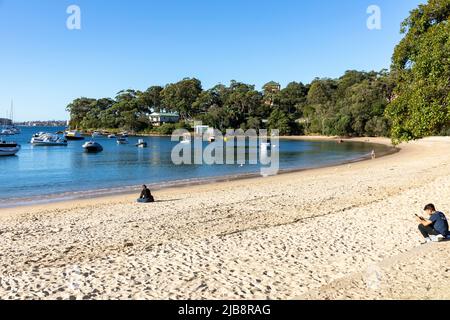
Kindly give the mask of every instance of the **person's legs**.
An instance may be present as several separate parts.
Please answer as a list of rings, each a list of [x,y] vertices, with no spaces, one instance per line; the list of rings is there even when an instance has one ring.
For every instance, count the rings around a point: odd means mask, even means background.
[[[139,203],[148,203],[148,199],[144,198],[141,198],[136,201]]]
[[[431,226],[425,226],[421,224],[420,223],[419,228],[418,226],[419,230],[425,239],[432,235],[435,236],[439,235],[438,234]]]

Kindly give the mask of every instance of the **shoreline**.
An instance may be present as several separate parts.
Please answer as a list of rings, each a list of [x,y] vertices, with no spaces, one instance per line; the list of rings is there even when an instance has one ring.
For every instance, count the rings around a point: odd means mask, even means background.
[[[87,202],[95,200],[115,199],[123,197],[131,198],[134,194],[135,198],[140,191],[141,186],[129,185],[108,189],[70,191],[63,193],[33,196],[29,198],[15,198],[10,202],[17,202],[17,204],[10,203],[9,201],[3,202],[0,199],[0,215],[7,211],[19,208],[43,207],[53,204],[62,204],[70,202],[79,201]],[[147,184],[151,190],[157,192],[165,190],[182,189],[197,186],[204,186],[225,183],[232,181],[263,179],[267,178],[258,173],[243,173],[245,174],[212,177],[184,180],[179,180],[151,183]],[[370,156],[362,156],[357,158],[343,161],[332,164],[315,167],[297,168],[281,169],[276,176],[321,169],[338,167],[360,162],[368,161],[372,160]],[[346,143],[360,142],[389,147],[389,149],[382,153],[377,155],[377,159],[392,155],[401,151],[401,149],[393,146],[388,138],[348,138],[342,140]],[[290,137],[280,137],[280,140],[313,141],[333,141],[337,139],[341,139],[340,137],[312,136],[292,136]]]
[[[450,298],[450,285],[447,273],[449,256],[440,249],[448,248],[448,243],[420,247],[421,239],[414,213],[422,209],[424,204],[432,202],[445,213],[450,212],[450,155],[444,151],[450,146],[450,137],[425,139],[401,145],[401,152],[374,160],[262,178],[162,190],[155,193],[158,202],[147,205],[135,204],[135,196],[122,196],[12,209],[0,215],[0,249],[3,253],[0,273],[8,275],[0,285],[0,297],[7,300],[22,299],[126,299],[178,299],[271,300],[303,298],[308,299],[396,299]],[[432,276],[418,283],[416,277],[431,272]],[[421,255],[416,254],[416,248],[421,248]]]

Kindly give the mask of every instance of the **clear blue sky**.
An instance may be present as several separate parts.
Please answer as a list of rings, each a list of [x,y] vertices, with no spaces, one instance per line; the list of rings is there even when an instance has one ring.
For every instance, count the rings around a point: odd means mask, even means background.
[[[253,84],[259,88],[268,81],[275,80],[284,85],[291,81],[309,82],[316,77],[338,77],[348,69],[377,70],[389,67],[393,48],[401,38],[399,31],[401,22],[411,10],[424,0],[228,0],[108,0],[0,0],[0,118],[9,108],[10,100],[14,98],[16,121],[28,120],[67,119],[65,106],[76,97],[114,97],[119,90],[130,88],[144,90],[151,85],[175,82],[185,77],[198,77],[206,89],[218,83],[227,83],[233,79]],[[377,4],[382,10],[382,30],[371,30],[366,27],[368,5]],[[75,4],[81,8],[81,31],[71,31],[66,28],[67,6]]]

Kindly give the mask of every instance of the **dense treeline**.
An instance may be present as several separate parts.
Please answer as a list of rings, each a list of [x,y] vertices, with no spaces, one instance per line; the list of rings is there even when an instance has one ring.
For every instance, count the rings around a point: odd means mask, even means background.
[[[426,5],[421,5],[411,12],[410,16],[403,22],[401,32],[406,35],[395,49],[391,74],[396,84],[394,99],[386,111],[386,115],[392,122],[392,130],[391,135],[394,141],[410,140],[433,135],[450,135],[450,0],[429,0]]]
[[[316,79],[309,84],[293,81],[283,88],[276,82],[269,82],[259,91],[253,85],[232,81],[228,86],[220,84],[208,90],[203,90],[200,80],[187,78],[179,82],[165,86],[153,86],[145,91],[130,90],[119,92],[115,98],[92,99],[86,98],[75,99],[67,108],[71,116],[71,126],[86,129],[121,129],[137,131],[155,131],[167,134],[177,127],[189,127],[193,120],[199,120],[208,125],[221,130],[230,128],[279,129],[282,135],[297,134],[313,134],[351,136],[391,136],[394,142],[419,138],[429,135],[450,134],[450,0],[429,0],[428,4],[418,6],[403,23],[401,31],[405,36],[395,50],[391,71],[371,72],[348,71],[339,79]],[[148,115],[155,111],[178,112],[182,121],[177,125],[166,125],[156,129],[151,126]]]
[[[221,130],[231,128],[278,129],[283,135],[296,134],[318,134],[352,136],[379,136],[388,135],[389,125],[383,115],[393,89],[387,73],[349,71],[339,79],[316,79],[310,84],[291,82],[283,89],[277,82],[268,82],[259,92],[253,85],[232,81],[229,86],[219,85],[204,91],[200,81],[196,79],[185,79],[177,83],[168,85],[164,87],[154,86],[145,91],[130,90],[119,92],[115,99],[105,98],[99,100],[86,98],[75,99],[68,107],[71,117],[71,126],[86,129],[111,129],[116,128],[137,131],[152,131],[148,115],[155,111],[177,112],[181,118],[179,126],[169,125],[157,129],[163,133],[167,133],[175,127],[187,127],[194,119]]]

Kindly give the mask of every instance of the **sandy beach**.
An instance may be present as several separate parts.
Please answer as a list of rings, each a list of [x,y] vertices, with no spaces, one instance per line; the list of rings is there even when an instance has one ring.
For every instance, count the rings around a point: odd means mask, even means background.
[[[321,299],[450,299],[450,242],[422,245],[414,214],[419,214],[425,204],[431,202],[450,216],[450,137],[436,137],[400,145],[401,151],[379,159],[269,177],[155,191],[157,203],[146,205],[135,204],[136,194],[0,210],[0,299]],[[390,144],[388,139],[376,138],[370,142]]]

